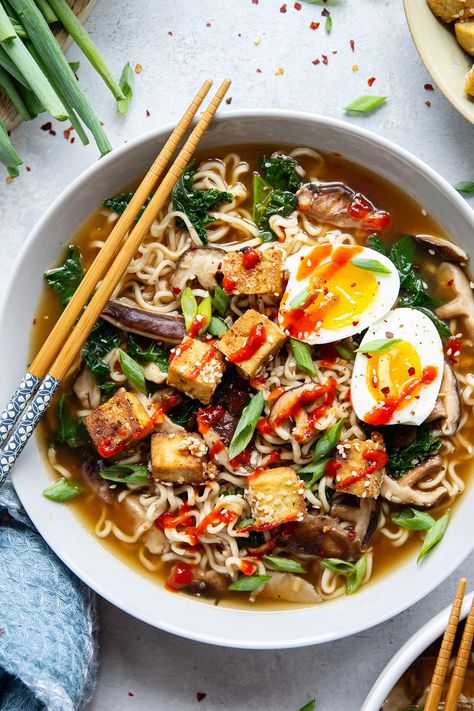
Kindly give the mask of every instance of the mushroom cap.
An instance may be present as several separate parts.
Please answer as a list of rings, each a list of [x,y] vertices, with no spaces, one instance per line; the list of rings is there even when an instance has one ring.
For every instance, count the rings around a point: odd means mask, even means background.
[[[462,414],[462,405],[457,378],[452,367],[446,362],[444,368],[442,381],[439,395],[434,409],[427,421],[439,421],[439,434],[446,436],[453,436],[459,428]]]
[[[381,507],[380,499],[366,498],[354,499],[354,504],[350,503],[336,503],[332,505],[330,512],[331,516],[342,521],[348,521],[354,524],[355,528],[356,536],[364,548],[368,546],[376,532],[378,525]]]
[[[436,309],[437,314],[441,319],[462,318],[465,328],[470,338],[474,341],[474,296],[468,278],[460,267],[449,262],[443,262],[439,267],[436,275],[437,281],[442,287],[444,292],[452,296],[451,300]]]
[[[269,423],[276,433],[281,439],[288,440],[292,436],[301,444],[306,444],[313,439],[315,433],[309,426],[308,412],[317,407],[324,398],[324,395],[312,401],[308,406],[308,411],[304,407],[294,408],[293,406],[300,401],[302,394],[307,390],[311,390],[315,384],[314,380],[301,385],[290,388],[277,398],[272,407],[269,417]],[[294,410],[294,414],[289,415],[284,421],[280,422],[278,417],[284,412],[289,411]],[[295,421],[295,426],[292,430],[288,425],[288,422],[292,417]]]
[[[196,249],[191,248],[182,254],[177,263],[170,282],[173,290],[181,292],[189,281],[197,279],[203,288],[210,292],[216,287],[216,273],[222,270],[224,259],[226,254],[225,250],[215,247],[201,247]]]
[[[185,327],[184,320],[181,316],[147,311],[130,306],[120,300],[110,300],[100,316],[122,330],[140,335],[151,339],[173,344],[181,343],[185,335]]]
[[[433,489],[422,490],[413,488],[418,482],[428,476],[434,476],[440,472],[444,467],[441,457],[437,455],[427,459],[410,470],[396,481],[386,473],[382,482],[381,495],[391,503],[402,504],[408,504],[426,508],[434,506],[446,495],[447,491],[444,486],[439,486]]]
[[[443,237],[426,234],[417,234],[413,237],[418,243],[440,254],[449,261],[461,263],[467,262],[469,259],[467,252],[460,246]]]
[[[351,538],[348,531],[341,526],[333,517],[322,514],[314,515],[306,514],[301,522],[296,523],[294,528],[284,545],[287,550],[319,557],[335,557],[350,561],[356,560],[360,557],[361,549],[360,541],[355,538]]]

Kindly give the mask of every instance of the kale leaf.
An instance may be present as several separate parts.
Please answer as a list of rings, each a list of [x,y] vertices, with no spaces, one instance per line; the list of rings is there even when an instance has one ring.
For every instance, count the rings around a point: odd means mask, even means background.
[[[69,245],[66,252],[66,257],[61,265],[45,272],[44,276],[47,283],[58,295],[61,309],[65,308],[69,302],[84,276],[84,270],[82,264],[82,259],[80,251],[77,246]]]
[[[269,223],[270,218],[274,215],[278,215],[286,217],[292,213],[297,207],[297,198],[293,193],[278,189],[273,189],[271,185],[263,178],[258,173],[254,173],[253,182],[253,220],[259,230],[262,242],[269,242],[277,239],[275,234],[271,229]]]
[[[427,307],[439,305],[439,300],[432,297],[427,293],[427,286],[422,278],[417,272],[413,266],[415,254],[415,243],[412,237],[407,235],[394,244],[390,252],[390,258],[399,272],[401,288],[407,293],[400,298],[400,306],[422,306]]]
[[[161,345],[154,341],[146,339],[139,339],[133,335],[129,335],[127,341],[127,351],[130,356],[140,362],[149,362],[157,364],[161,371],[167,372],[169,367],[169,349],[166,349]]]
[[[289,191],[295,193],[301,185],[302,181],[296,171],[297,162],[290,157],[283,154],[280,154],[274,157],[269,157],[265,155],[260,159],[259,164],[267,181],[273,188],[284,191]]]
[[[176,184],[173,190],[173,206],[175,211],[184,212],[187,216],[204,244],[207,244],[206,225],[214,220],[207,212],[211,209],[217,207],[224,202],[231,202],[234,196],[230,193],[216,189],[202,190],[193,190],[193,181],[196,170],[192,163],[181,175]],[[177,221],[178,226],[185,227],[185,223],[179,218]]]
[[[102,202],[102,206],[109,209],[118,214],[122,214],[125,210],[133,197],[133,192],[123,192],[119,194],[106,199]],[[135,222],[141,217],[152,197],[148,195],[142,207],[135,218]]]
[[[73,417],[66,403],[66,395],[62,394],[57,404],[56,408],[57,428],[56,433],[57,439],[60,443],[65,444],[72,448],[77,448],[85,444],[89,441],[88,433],[82,419],[77,419]]]
[[[387,249],[386,251],[386,245],[376,233],[372,233],[374,234],[369,235],[366,241],[367,246],[372,249],[386,256]]]
[[[115,383],[105,382],[110,373],[110,367],[101,359],[120,344],[121,340],[121,336],[119,330],[104,320],[99,319],[90,334],[81,352],[82,357],[86,366],[94,375],[97,385],[106,393],[113,393],[117,387]]]
[[[412,468],[423,461],[430,455],[436,453],[439,449],[442,442],[440,438],[435,438],[432,433],[431,428],[426,426],[418,429],[416,439],[410,444],[402,448],[392,450],[389,454],[389,463],[391,476],[396,479],[400,477]]]
[[[187,396],[183,395],[182,398],[182,402],[176,407],[174,407],[167,412],[167,416],[176,424],[188,429],[192,429],[193,425],[194,425],[197,412],[200,406],[199,402]]]

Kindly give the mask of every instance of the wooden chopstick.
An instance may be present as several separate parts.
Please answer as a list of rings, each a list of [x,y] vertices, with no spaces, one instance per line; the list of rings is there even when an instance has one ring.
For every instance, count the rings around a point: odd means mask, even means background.
[[[187,130],[212,85],[212,80],[206,80],[192,101],[174,130],[169,137],[132,198],[126,209],[114,227],[101,250],[88,270],[70,302],[56,323],[42,347],[29,367],[29,372],[40,378],[44,377],[63,344],[70,333],[77,319],[98,283],[114,258],[121,246],[124,238],[133,224],[137,214],[145,201],[155,188],[160,177]]]
[[[49,338],[51,351],[59,354],[49,370],[50,375],[60,381],[64,378],[117,285],[160,210],[168,198],[175,184],[188,164],[202,137],[212,120],[231,83],[227,78],[222,83],[186,141],[170,169],[164,177],[141,217],[111,264],[100,285],[64,344],[55,336]]]
[[[466,672],[474,639],[474,598],[466,621],[458,652],[453,669],[447,693],[444,709],[444,711],[456,711]]]
[[[447,673],[457,627],[459,621],[463,600],[465,594],[467,582],[466,578],[461,578],[458,584],[447,626],[442,641],[433,673],[429,692],[424,707],[424,711],[437,711]]]

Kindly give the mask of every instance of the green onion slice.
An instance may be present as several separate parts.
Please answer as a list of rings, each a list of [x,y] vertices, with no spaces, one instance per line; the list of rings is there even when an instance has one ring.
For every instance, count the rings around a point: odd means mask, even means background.
[[[435,519],[427,513],[413,508],[405,508],[391,515],[391,520],[397,525],[412,530],[426,530],[431,528],[435,523]]]
[[[229,458],[231,460],[243,451],[250,441],[254,432],[259,418],[264,408],[264,394],[259,390],[251,399],[243,411],[232,439],[229,448]]]
[[[143,368],[137,361],[130,357],[127,353],[120,349],[118,351],[121,367],[123,372],[131,383],[141,392],[145,394],[147,393],[145,378]]]
[[[358,353],[370,353],[383,352],[387,351],[396,345],[402,342],[402,339],[396,338],[391,338],[389,339],[377,339],[369,342],[360,346],[355,352]]]
[[[310,346],[306,343],[290,338],[290,345],[297,365],[300,370],[314,376],[316,375],[316,369],[312,358]]]
[[[117,100],[117,109],[121,115],[125,115],[128,110],[129,104],[133,96],[134,80],[134,71],[129,61],[127,62],[123,68],[119,82],[119,85],[125,98]]]
[[[180,301],[181,303],[181,308],[185,321],[185,325],[187,332],[192,324],[197,313],[197,302],[195,297],[190,287],[186,287],[182,292]]]
[[[470,193],[474,193],[474,181],[461,181],[452,186],[459,192]]]
[[[307,570],[298,562],[291,559],[278,556],[273,556],[267,555],[263,556],[263,560],[278,570],[291,573],[299,573],[306,574]]]
[[[200,303],[197,309],[197,314],[202,315],[205,317],[203,324],[199,332],[200,335],[204,333],[208,329],[212,316],[212,301],[209,295],[200,302]]]
[[[289,308],[295,309],[300,307],[305,304],[311,292],[310,286],[307,286],[294,297],[289,303]]]
[[[372,111],[379,106],[385,103],[388,97],[387,96],[367,95],[362,95],[356,99],[346,106],[344,110],[348,112],[352,111],[359,113],[366,113]]]
[[[99,471],[99,473],[102,478],[109,481],[127,484],[136,485],[141,484],[145,485],[149,483],[150,472],[147,466],[139,465],[132,465],[118,464]]]
[[[43,490],[43,496],[51,500],[58,502],[65,502],[82,493],[84,489],[82,485],[75,483],[64,478],[61,478]]]
[[[235,582],[229,586],[229,590],[234,591],[242,591],[247,592],[253,591],[260,587],[264,583],[271,579],[271,575],[253,575],[251,576],[245,576],[240,578]]]
[[[440,542],[444,535],[450,518],[450,512],[449,510],[440,518],[434,524],[428,531],[417,559],[417,564]]]
[[[230,302],[230,298],[228,295],[220,285],[216,284],[213,297],[213,308],[220,316],[225,316]]]
[[[359,268],[364,270],[382,274],[391,274],[392,272],[386,265],[382,264],[379,260],[363,258],[354,258],[349,261],[354,265]]]
[[[226,324],[222,319],[218,317],[212,316],[207,330],[211,335],[218,337],[220,336],[228,330],[228,326]]]

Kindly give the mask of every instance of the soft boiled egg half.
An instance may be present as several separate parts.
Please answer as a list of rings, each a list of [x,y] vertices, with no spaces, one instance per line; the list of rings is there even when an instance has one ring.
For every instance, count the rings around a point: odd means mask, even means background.
[[[351,386],[351,397],[354,409],[359,419],[374,426],[399,424],[420,425],[432,412],[440,390],[444,366],[443,346],[439,335],[432,321],[420,311],[410,308],[396,308],[369,328],[360,345],[355,360]]]
[[[340,340],[362,331],[386,314],[393,306],[398,296],[400,283],[397,269],[388,258],[372,249],[356,245],[322,243],[315,246],[304,248],[286,259],[285,267],[289,275],[287,286],[280,303],[279,324],[287,335],[310,344],[324,344]]]

